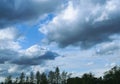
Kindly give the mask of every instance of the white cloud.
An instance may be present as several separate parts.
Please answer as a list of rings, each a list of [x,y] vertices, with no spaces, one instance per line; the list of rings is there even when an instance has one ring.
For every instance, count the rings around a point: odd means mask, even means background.
[[[0,29],[0,49],[10,49],[17,50],[21,48],[21,45],[20,47],[19,42],[17,42],[17,38],[18,40],[20,36],[19,33],[16,28],[11,27],[11,28]]]
[[[44,55],[46,52],[47,51],[48,51],[46,48],[38,45],[34,45],[32,46],[27,49],[22,51],[21,53],[25,54],[27,56],[31,57]]]
[[[94,62],[88,62],[87,65],[90,66],[94,64]]]
[[[17,71],[18,70],[18,66],[16,65],[12,66],[10,66],[9,70],[8,68],[8,73],[13,73]]]
[[[119,31],[119,28],[116,28],[120,26],[118,18],[120,18],[119,13],[120,9],[119,8],[119,4],[117,3],[119,0],[114,1],[112,0],[108,0],[110,1],[105,0],[104,3],[105,4],[100,4],[103,3],[102,1],[99,1],[93,0],[97,2],[94,2],[91,0],[84,1],[82,0],[77,4],[73,3],[77,1],[69,1],[69,2],[68,6],[54,17],[52,21],[50,21],[46,26],[46,24],[41,28],[39,30],[46,35],[46,38],[50,43],[55,42],[61,47],[65,47],[71,45],[81,45],[81,47],[86,48],[88,48],[100,43],[104,42],[102,41],[107,41],[109,40],[109,36],[117,33],[118,35]],[[112,3],[112,8],[109,7],[110,3]],[[112,21],[112,25],[111,23]]]
[[[116,0],[110,0],[112,1],[107,1],[107,5],[105,6],[106,10],[110,11],[114,11],[118,9],[119,1],[119,0],[114,1]]]
[[[4,40],[5,39],[10,40],[14,40],[16,38],[17,34],[17,33],[16,29],[11,27],[12,28],[1,29],[0,32],[0,40]]]
[[[115,39],[113,41],[109,42],[104,42],[100,44],[97,45],[97,52],[95,52],[101,55],[103,55],[107,54],[105,55],[110,54],[115,54],[115,53],[120,51],[120,39]],[[119,34],[118,37],[119,38]]]

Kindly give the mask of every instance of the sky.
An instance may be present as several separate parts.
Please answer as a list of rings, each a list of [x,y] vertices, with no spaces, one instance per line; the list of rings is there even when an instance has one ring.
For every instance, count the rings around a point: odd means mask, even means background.
[[[46,72],[50,70],[54,70],[58,66],[62,72],[62,69],[70,73],[74,76],[80,76],[85,73],[92,72],[96,76],[103,76],[104,72],[108,70],[114,66],[120,64],[120,6],[120,0],[0,0],[0,80],[3,80],[5,76],[11,75],[14,77],[19,75],[21,72],[25,72],[27,76],[31,71],[35,72],[38,71],[42,72]]]

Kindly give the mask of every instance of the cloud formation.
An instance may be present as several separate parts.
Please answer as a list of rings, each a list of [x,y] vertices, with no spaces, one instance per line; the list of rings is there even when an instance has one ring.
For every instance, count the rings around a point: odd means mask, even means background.
[[[22,47],[19,43],[19,39],[20,37],[19,33],[16,28],[4,28],[6,29],[1,29],[0,32],[0,64],[11,63],[11,64],[24,65],[30,65],[28,66],[35,65],[39,65],[43,63],[47,60],[51,60],[55,59],[56,56],[58,56],[58,54],[38,45],[34,45],[26,49],[22,49]]]
[[[114,55],[116,52],[116,56],[119,56],[120,48],[120,36],[118,35],[115,35],[111,36],[112,41],[108,42],[104,42],[100,44],[97,45],[98,49],[97,48],[96,54],[103,55]]]
[[[28,21],[33,21],[34,19],[38,19],[39,17],[49,13],[51,13],[55,11],[61,6],[62,0],[57,1],[59,0],[24,0],[26,1],[22,0],[0,0],[0,28],[3,28],[7,26],[11,26],[17,23],[21,23],[26,21],[30,22]]]
[[[100,0],[93,0],[95,1],[90,0],[84,1],[85,0],[80,0],[78,4],[76,5],[73,4],[77,2],[75,1],[69,1],[69,3],[67,7],[60,13],[50,22],[46,25],[44,25],[41,29],[40,27],[40,31],[44,33],[47,37],[48,42],[56,42],[61,47],[65,47],[71,45],[75,46],[76,44],[77,46],[79,45],[83,48],[89,48],[93,46],[102,42],[110,41],[112,39],[108,38],[112,35],[120,33],[120,23],[119,25],[120,19],[120,13],[119,0],[104,0],[104,2]],[[88,3],[89,1],[89,5]]]
[[[14,59],[10,60],[10,64],[11,63],[19,65],[24,65],[28,66],[35,65],[39,65],[43,64],[48,60],[53,60],[58,56],[59,56],[57,53],[47,50],[44,49],[43,51],[43,48],[38,45],[35,45],[31,47],[24,51],[23,51],[19,54],[20,56]]]
[[[82,74],[86,72],[92,71],[94,70],[97,75],[102,73],[107,69],[115,65],[115,64],[119,64],[120,56],[119,57],[120,51],[120,23],[119,25],[120,19],[120,9],[119,4],[120,6],[119,0],[24,0],[0,0],[0,73],[1,71],[0,76],[5,76],[10,73],[14,75],[16,75],[21,72],[35,71],[40,70],[44,71],[52,68],[58,66],[62,69],[60,70],[65,70],[69,72],[73,71],[73,72]],[[26,49],[22,48],[27,46],[21,45],[20,39],[21,41],[21,35],[18,30],[8,26],[14,26],[14,24],[20,24],[20,26],[22,22],[27,22],[32,21],[32,23],[36,20],[34,19],[39,19],[39,17],[41,17],[47,22],[41,21],[43,27],[39,29],[41,32],[45,34],[45,42],[47,39],[47,41],[52,44],[48,45],[43,45],[53,50],[49,50],[37,44],[35,44]],[[27,32],[32,35],[33,35],[33,37],[28,40],[24,39],[28,44],[33,42],[30,41],[33,40],[34,35],[33,30],[32,33]],[[60,47],[66,47],[68,48],[61,49],[56,46],[57,43]],[[81,50],[79,49],[79,45],[82,48],[87,48],[89,49]],[[44,15],[48,15],[49,20],[43,17]],[[20,32],[22,31],[23,32],[25,27],[22,26],[23,28]],[[59,56],[59,54],[61,54],[64,56]],[[52,51],[56,51],[58,53],[56,53]],[[62,9],[59,7],[63,6]],[[76,46],[77,44],[77,47],[73,47]],[[60,4],[63,3],[62,5]]]
[[[42,51],[40,48],[38,53],[37,51],[38,54],[34,53],[35,52],[31,53],[32,55],[33,56],[29,55],[28,55],[24,53],[23,54],[23,50],[22,52],[18,51],[11,50],[9,49],[10,50],[6,49],[0,49],[0,64],[8,63],[13,64],[26,66],[39,65],[46,63],[44,62],[48,60],[53,60],[59,55],[57,53],[50,51],[46,51],[48,50]],[[26,52],[25,50],[24,52]]]

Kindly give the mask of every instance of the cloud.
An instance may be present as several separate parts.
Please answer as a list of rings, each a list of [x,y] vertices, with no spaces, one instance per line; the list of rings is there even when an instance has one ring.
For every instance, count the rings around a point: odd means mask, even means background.
[[[111,68],[112,67],[105,67],[105,64],[110,62],[111,64],[111,61],[110,60],[108,61],[107,59],[112,59],[112,57],[102,56],[104,57],[99,56],[96,54],[95,53],[95,50],[94,49],[84,50],[77,49],[74,51],[73,52],[74,48],[71,49],[73,49],[72,51],[68,51],[65,49],[63,49],[65,53],[64,52],[64,56],[55,57],[57,58],[54,61],[50,60],[52,61],[47,61],[46,64],[47,65],[42,67],[52,68],[52,69],[57,66],[59,67],[61,71],[63,70],[64,72],[64,70],[68,72],[69,73],[73,73],[72,76],[73,76],[77,73],[78,73],[77,76],[79,76],[85,73],[87,73],[91,72],[95,74],[95,76],[103,76],[104,71],[105,71]],[[94,57],[94,53],[96,55]],[[61,52],[63,52],[62,50]],[[97,74],[98,73],[100,74]]]
[[[68,5],[65,1],[65,4],[66,8],[64,9],[58,8],[61,6],[62,0],[29,0],[25,1],[21,0],[1,0],[0,3],[0,39],[0,76],[4,77],[8,74],[13,74],[13,76],[15,76],[20,73],[23,72],[28,73],[28,71],[32,71],[33,70],[37,71],[39,70],[43,71],[51,69],[57,66],[59,66],[61,70],[65,70],[69,72],[81,73],[81,74],[95,70],[94,71],[94,73],[101,76],[101,74],[105,71],[109,69],[113,66],[119,63],[120,46],[119,44],[120,40],[117,38],[119,38],[120,28],[119,21],[120,23],[120,13],[119,0],[68,0]],[[55,12],[53,19],[44,24],[44,22],[42,23],[43,27],[39,30],[46,35],[44,41],[48,41],[51,45],[45,45],[46,47],[41,46],[36,44],[26,49],[22,49],[22,46],[21,46],[19,41],[21,36],[18,30],[14,28],[7,26],[12,26],[15,24],[20,24],[18,23],[33,21],[38,18],[53,12]],[[55,45],[57,44],[61,47],[66,47],[68,48],[60,49]],[[83,48],[90,48],[85,50],[80,50],[80,46]],[[47,47],[51,48],[50,49],[50,50],[46,48]],[[61,54],[64,56],[59,56],[59,54]],[[78,47],[73,47],[76,46]],[[57,52],[52,52],[55,51]]]
[[[41,46],[36,45],[31,46],[34,47],[34,49],[37,50],[39,51],[31,52],[29,53],[31,54],[25,54],[29,52],[26,51],[30,49],[21,50],[23,49],[15,50],[11,48],[9,49],[5,48],[7,49],[3,48],[5,49],[0,49],[0,73],[1,71],[0,75],[1,77],[5,77],[9,75],[7,74],[12,74],[13,78],[20,74],[21,72],[25,72],[27,75],[28,71],[30,71],[32,66],[40,66],[45,65],[47,61],[53,60],[58,56],[59,56],[58,54],[49,50],[49,51],[44,49],[44,50],[43,52],[43,48],[39,47]],[[36,49],[35,48],[34,46],[36,46],[36,48],[38,48],[40,49]],[[7,45],[5,46],[10,46],[8,45]]]
[[[120,50],[120,45],[117,43],[120,43],[119,41],[111,41],[113,42],[108,42],[97,45],[99,46],[96,52],[97,54],[102,55],[106,55],[104,54],[108,55],[116,53],[115,52]]]
[[[8,27],[10,28],[1,29],[0,32],[0,63],[3,64],[7,61],[12,59],[14,56],[18,55],[18,52],[17,52],[21,47],[17,41],[19,38],[20,37],[19,33],[16,29],[11,27],[12,28]]]
[[[19,41],[21,37],[21,35],[17,29],[12,27],[7,27],[9,28],[0,29],[0,64],[10,63],[11,64],[26,65],[30,66],[33,65],[37,65],[42,64],[47,60],[54,60],[58,54],[49,50],[46,48],[38,45],[34,45],[26,49],[22,49],[22,46],[21,46]]]
[[[17,29],[17,28],[12,27],[8,27],[6,28],[0,29],[0,76],[3,77],[3,78],[7,76],[9,75],[7,74],[12,74],[13,78],[20,74],[22,72],[28,73],[28,71],[30,71],[32,66],[41,66],[46,64],[46,61],[53,60],[58,56],[59,56],[58,54],[52,51],[47,49],[46,47],[41,47],[43,46],[37,45],[38,44],[28,47],[30,48],[25,49],[24,50],[20,44],[21,39],[21,35]],[[0,80],[4,81],[2,79],[2,78]]]
[[[58,55],[59,54],[49,51],[48,51],[42,55],[38,56],[37,57],[33,55],[35,57],[31,58],[27,56],[21,56],[16,59],[11,60],[10,63],[17,64],[18,65],[29,66],[36,65],[40,65],[44,64],[47,60],[54,60]]]
[[[11,26],[15,24],[24,22],[29,21],[27,22],[32,21],[39,18],[39,17],[49,13],[51,13],[55,11],[61,6],[62,0],[58,1],[59,0],[43,0],[45,1],[41,0],[26,0],[28,1],[19,0],[15,1],[17,0],[1,0],[0,3],[0,28],[3,28],[7,26]]]
[[[5,49],[0,49],[0,64],[4,64],[4,63],[9,61],[13,59],[13,58],[18,56],[18,52],[14,51],[15,50]]]
[[[7,27],[6,29],[1,29],[0,32],[0,40],[5,40],[3,39],[9,40],[13,40],[18,38],[19,36],[18,32],[15,28],[11,27]]]
[[[44,62],[48,60],[53,60],[58,56],[60,56],[56,53],[51,51],[45,50],[43,52],[39,46],[39,49],[35,49],[39,51],[34,52],[30,52],[32,54],[25,54],[29,52],[25,52],[27,51],[25,50],[20,50],[16,51],[11,49],[0,49],[0,64],[8,63],[13,64],[26,66],[39,65],[46,63]]]
[[[101,55],[101,56],[104,55],[114,55],[116,52],[116,57],[118,53],[119,54],[118,52],[120,52],[120,35],[113,35],[109,37],[113,40],[109,42],[104,42],[97,45],[96,46],[96,54]]]
[[[119,25],[120,19],[120,13],[119,0],[105,0],[104,2],[95,0],[94,1],[90,0],[84,1],[82,0],[76,5],[73,4],[77,1],[69,1],[69,3],[67,7],[60,13],[54,17],[52,21],[51,21],[46,25],[44,25],[41,29],[40,27],[40,31],[46,35],[46,38],[49,43],[54,42],[59,43],[57,44],[61,47],[66,47],[71,45],[73,46],[77,45],[78,47],[79,45],[83,48],[88,48],[93,47],[93,46],[102,42],[110,41],[112,39],[108,38],[112,35],[120,33],[120,23]],[[94,2],[95,1],[97,2]]]
[[[4,50],[4,49],[8,50],[6,49],[11,50],[17,50],[21,48],[21,46],[19,44],[18,40],[19,40],[21,36],[19,32],[16,28],[10,27],[4,29],[0,29],[0,50]]]

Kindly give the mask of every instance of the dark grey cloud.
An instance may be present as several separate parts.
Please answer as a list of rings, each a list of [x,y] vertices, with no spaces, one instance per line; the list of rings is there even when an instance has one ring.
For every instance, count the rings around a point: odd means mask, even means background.
[[[62,13],[55,17],[55,19],[49,23],[50,24],[44,26],[41,30],[46,30],[41,32],[43,32],[46,34],[47,38],[47,39],[50,43],[52,42],[56,42],[61,47],[65,47],[71,45],[75,46],[75,45],[79,46],[79,45],[83,48],[89,48],[93,46],[102,42],[111,41],[110,36],[116,34],[120,34],[120,23],[119,25],[120,19],[120,15],[119,0],[106,0],[106,2],[100,2],[96,0],[97,2],[95,3],[94,1],[90,0],[88,0],[82,2],[82,7],[81,4],[78,4],[77,7],[75,7],[70,4],[67,9],[65,9]],[[67,16],[66,12],[69,12]],[[87,1],[91,2],[89,3],[87,3]],[[99,3],[101,4],[98,4]]]
[[[14,50],[6,49],[0,49],[0,64],[3,64],[8,61],[13,59],[14,58],[18,56],[18,52],[12,51]]]
[[[26,56],[22,56],[16,59],[11,60],[10,63],[16,64],[19,65],[27,65],[28,66],[33,65],[37,65],[44,64],[46,60],[53,60],[59,55],[57,53],[49,51],[46,52],[42,55],[35,57],[29,58],[31,57]]]
[[[53,60],[58,56],[60,56],[56,53],[51,51],[47,51],[47,50],[42,53],[44,54],[40,54],[40,52],[41,51],[35,52],[39,54],[32,55],[32,57],[26,54],[22,53],[19,52],[19,50],[17,51],[10,49],[0,49],[0,64],[10,63],[11,64],[21,65],[25,66],[38,65],[44,64],[46,60]]]
[[[27,21],[31,21],[38,18],[43,15],[45,14],[54,12],[60,5],[62,2],[62,0],[0,0],[0,28],[5,28],[3,27],[14,25],[14,24],[23,22]]]
[[[110,42],[105,42],[104,44],[104,42],[98,45],[98,50],[97,48],[96,54],[101,55],[112,55],[117,54],[117,56],[119,51],[120,53],[120,39],[116,39]],[[116,37],[119,38],[119,36]]]

